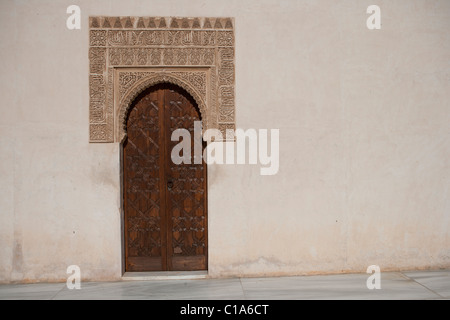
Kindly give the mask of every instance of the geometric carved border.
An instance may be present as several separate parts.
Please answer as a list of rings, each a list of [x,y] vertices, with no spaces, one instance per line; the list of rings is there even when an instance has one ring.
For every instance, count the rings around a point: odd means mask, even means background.
[[[89,84],[90,102],[89,109],[90,131],[90,142],[121,142],[126,135],[126,115],[131,103],[138,94],[152,85],[165,82],[175,84],[189,92],[196,101],[202,114],[203,128],[213,128],[221,130],[225,138],[225,129],[235,129],[235,75],[234,22],[231,18],[106,17],[89,17],[89,55],[90,67]]]

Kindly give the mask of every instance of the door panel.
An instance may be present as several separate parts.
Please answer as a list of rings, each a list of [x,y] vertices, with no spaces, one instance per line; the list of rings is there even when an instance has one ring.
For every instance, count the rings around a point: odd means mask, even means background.
[[[168,228],[172,232],[168,239],[168,257],[169,266],[175,270],[191,270],[206,269],[207,228],[206,221],[206,163],[194,164],[194,121],[200,121],[199,111],[192,107],[195,102],[175,91],[169,90],[165,96],[166,145],[168,146],[167,150],[166,175],[168,182],[173,182],[173,187],[167,189],[166,206],[169,217]],[[178,141],[171,141],[171,133],[178,128],[187,128],[191,134],[191,164],[174,164],[170,158],[171,151]]]
[[[124,144],[123,160],[124,172],[125,248],[126,271],[200,270],[207,269],[207,206],[206,183],[206,164],[193,164],[194,148],[194,139],[191,139],[192,164],[174,164],[171,159],[171,150],[179,141],[172,142],[170,138],[173,131],[179,128],[189,129],[193,138],[194,121],[200,121],[200,115],[194,101],[188,94],[178,87],[169,85],[159,85],[142,93],[133,104],[127,120],[127,139]]]

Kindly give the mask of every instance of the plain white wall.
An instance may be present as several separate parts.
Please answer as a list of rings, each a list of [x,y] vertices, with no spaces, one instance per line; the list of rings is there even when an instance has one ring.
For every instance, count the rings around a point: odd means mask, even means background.
[[[0,281],[61,281],[67,279],[66,269],[69,264],[79,264],[83,279],[97,280],[118,279],[121,275],[120,188],[119,144],[88,144],[88,15],[197,16],[230,16],[235,18],[236,50],[236,119],[238,128],[280,128],[280,170],[276,176],[260,176],[258,165],[209,166],[209,272],[211,276],[242,276],[365,271],[368,265],[379,264],[382,270],[450,267],[450,34],[450,1],[371,1],[218,0],[52,1],[0,1],[0,75],[1,116],[0,126]],[[66,9],[71,3],[81,6],[82,29],[71,31],[66,28]],[[366,9],[371,3],[381,6],[382,30],[366,29]]]

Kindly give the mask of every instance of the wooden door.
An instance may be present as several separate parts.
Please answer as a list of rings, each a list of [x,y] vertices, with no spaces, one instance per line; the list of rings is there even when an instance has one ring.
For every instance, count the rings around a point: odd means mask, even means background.
[[[201,121],[200,114],[193,99],[185,91],[178,87],[164,84],[150,88],[135,99],[127,120],[127,139],[123,144],[124,202],[125,220],[124,227],[126,271],[206,270],[207,266],[207,168],[204,161],[200,164],[194,164],[194,121]],[[188,129],[191,133],[191,164],[174,164],[171,158],[171,150],[179,141],[171,141],[172,131],[182,128]]]

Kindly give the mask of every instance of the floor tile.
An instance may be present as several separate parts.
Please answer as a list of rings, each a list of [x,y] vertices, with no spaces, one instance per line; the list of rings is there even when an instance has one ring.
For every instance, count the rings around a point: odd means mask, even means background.
[[[173,280],[151,281],[124,281],[112,283],[85,283],[80,290],[72,290],[64,289],[56,295],[55,299],[109,299],[113,300],[120,299],[157,299],[180,300],[197,299],[201,300],[214,299],[242,299],[244,298],[239,279],[211,279],[207,280]]]
[[[107,282],[82,282],[80,290],[75,289],[69,290],[64,283],[12,284],[0,285],[0,299],[26,299],[113,300],[140,299],[163,300],[239,300],[243,299],[266,300],[338,299],[450,299],[450,269],[439,271],[427,271],[393,272],[381,273],[381,289],[368,290],[366,283],[370,274],[349,274],[285,277],[247,278],[180,280],[125,281]]]
[[[33,300],[37,299],[42,300],[47,300],[51,299],[60,291],[67,285],[59,283],[37,283],[35,284],[10,284],[0,285],[0,300],[26,300],[30,299]]]
[[[450,270],[440,270],[438,271],[416,272],[404,272],[405,275],[420,284],[439,295],[443,298],[450,298]]]
[[[355,299],[359,300],[366,299],[432,299],[440,297],[425,288],[405,277],[399,273],[386,273],[381,275],[381,289],[375,289],[371,290],[367,288],[366,282],[369,276],[368,274],[336,275],[294,277],[279,278],[279,280],[272,278],[246,279],[241,279],[243,286],[246,299]]]

